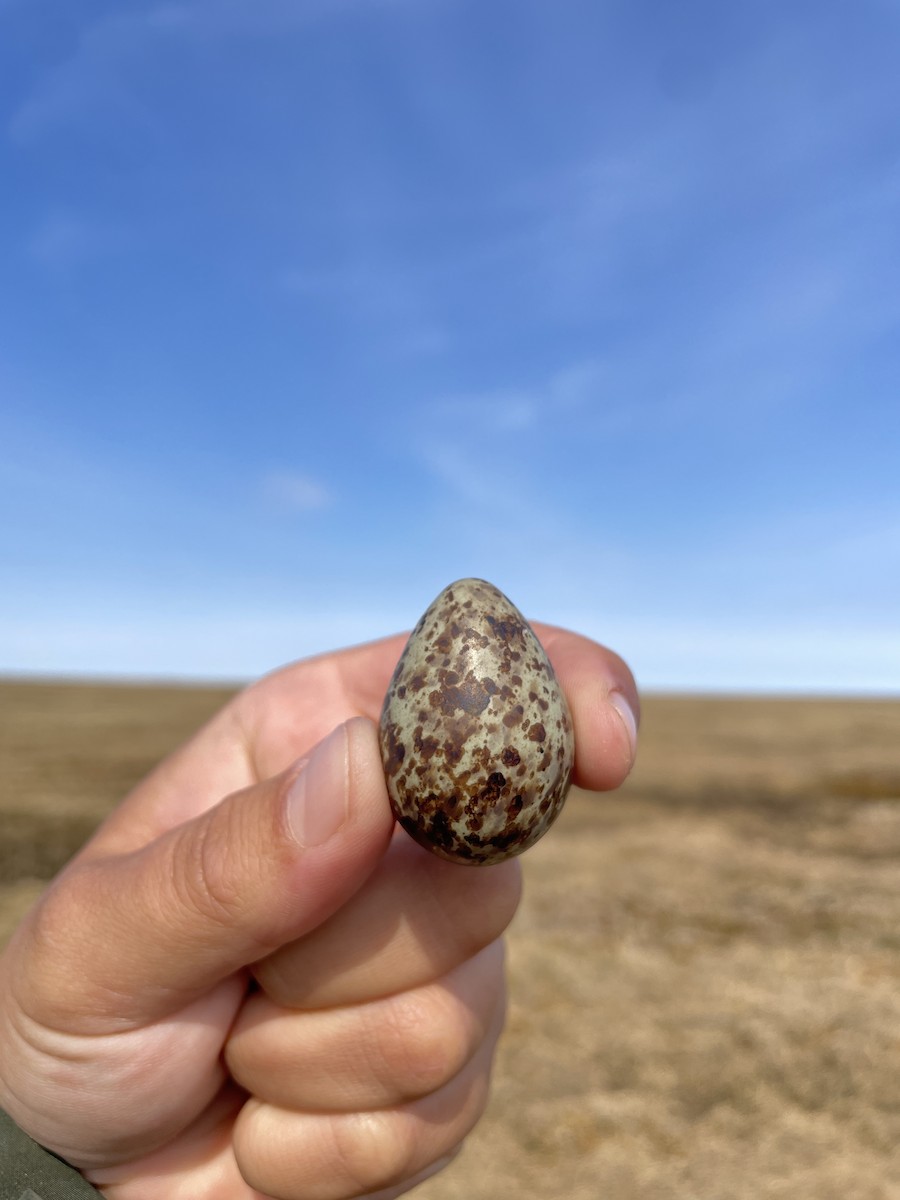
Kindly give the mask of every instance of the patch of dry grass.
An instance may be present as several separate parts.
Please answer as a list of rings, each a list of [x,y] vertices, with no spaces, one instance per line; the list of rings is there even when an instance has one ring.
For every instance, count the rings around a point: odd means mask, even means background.
[[[525,857],[526,895],[510,935],[511,1010],[488,1113],[455,1165],[417,1192],[425,1200],[598,1200],[899,1200],[900,1184],[900,703],[651,697],[646,703],[639,766],[622,792],[598,798],[575,792],[555,830]],[[54,687],[0,685],[0,759],[6,784],[0,857],[0,917],[7,932],[21,909],[128,786],[221,703],[227,693],[211,690]]]
[[[42,886],[71,857],[111,808],[158,762],[223,705],[232,691],[225,689],[0,681],[0,945],[5,941]]]

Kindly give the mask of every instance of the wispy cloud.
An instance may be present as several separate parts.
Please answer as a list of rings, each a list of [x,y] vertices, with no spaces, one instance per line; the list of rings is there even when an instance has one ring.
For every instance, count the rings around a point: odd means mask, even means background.
[[[425,408],[426,418],[431,425],[439,426],[451,437],[464,437],[473,429],[512,434],[533,429],[543,420],[553,421],[566,411],[582,407],[603,398],[605,383],[605,366],[600,360],[582,360],[560,368],[541,381],[522,388],[502,388],[440,397],[428,403]]]
[[[381,350],[405,356],[426,356],[446,350],[451,340],[451,334],[435,312],[433,292],[423,274],[397,259],[386,257],[377,236],[369,235],[368,245],[350,262],[312,268],[290,267],[277,273],[276,284],[286,295],[315,306],[317,312],[330,311],[335,320],[359,333],[378,336]]]
[[[535,531],[553,526],[555,505],[548,491],[545,478],[548,448],[556,439],[559,423],[570,418],[572,410],[588,406],[603,389],[603,365],[597,361],[578,361],[560,369],[534,385],[440,396],[423,404],[410,445],[415,457],[457,507],[453,520],[471,519],[473,538],[485,512],[507,516]],[[458,509],[463,505],[469,517]]]
[[[539,417],[541,408],[540,397],[529,391],[499,390],[476,394],[450,396],[436,400],[426,407],[425,418],[431,428],[439,427],[448,440],[464,439],[476,431],[488,431],[492,433],[513,433],[533,428]]]
[[[106,17],[83,29],[69,56],[41,75],[13,111],[8,124],[9,135],[15,142],[28,144],[56,127],[80,123],[87,115],[104,112],[119,117],[126,113],[140,124],[153,120],[148,111],[138,103],[127,70],[137,57],[145,55],[151,48],[154,28],[145,12]]]
[[[135,123],[154,126],[153,111],[140,101],[133,86],[132,68],[173,44],[222,38],[280,37],[308,26],[359,13],[383,12],[387,15],[416,7],[416,0],[259,0],[251,5],[242,0],[188,0],[170,3],[149,3],[135,10],[108,15],[84,27],[68,56],[43,74],[27,95],[21,98],[7,125],[11,138],[24,144],[59,126],[71,126],[99,113],[120,116],[124,110]],[[434,7],[442,0],[429,0]]]
[[[336,499],[330,488],[310,475],[288,471],[273,471],[265,477],[262,484],[263,494],[268,501],[285,510],[296,512],[311,512],[321,510],[332,506]]]
[[[27,250],[32,259],[41,265],[50,269],[72,267],[115,249],[121,242],[121,234],[108,226],[104,227],[71,211],[57,210],[46,215],[38,224],[27,243]]]

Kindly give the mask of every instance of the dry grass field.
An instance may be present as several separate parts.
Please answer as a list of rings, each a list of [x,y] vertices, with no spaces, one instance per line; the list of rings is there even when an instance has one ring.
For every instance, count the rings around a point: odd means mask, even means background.
[[[639,765],[623,791],[602,797],[574,794],[556,828],[524,861],[527,894],[510,936],[511,1012],[488,1114],[455,1165],[416,1194],[430,1200],[900,1200],[900,702],[650,697],[646,700]],[[0,822],[0,940],[8,934],[24,907],[130,785],[224,701],[226,690],[32,684],[0,683],[0,766],[4,783]]]

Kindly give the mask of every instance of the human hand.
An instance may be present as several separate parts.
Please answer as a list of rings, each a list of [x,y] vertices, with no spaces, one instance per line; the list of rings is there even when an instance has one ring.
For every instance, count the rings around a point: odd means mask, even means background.
[[[337,1200],[397,1197],[448,1162],[482,1112],[504,1005],[501,936],[516,908],[521,883],[518,860],[482,869],[443,862],[394,829],[373,724],[405,638],[397,637],[295,664],[248,688],[134,790],[44,894],[7,947],[0,973],[0,1104],[31,1137],[77,1166],[111,1200]],[[572,708],[576,748],[575,782],[597,791],[619,785],[633,761],[636,695],[629,669],[611,652],[575,634],[536,625]]]

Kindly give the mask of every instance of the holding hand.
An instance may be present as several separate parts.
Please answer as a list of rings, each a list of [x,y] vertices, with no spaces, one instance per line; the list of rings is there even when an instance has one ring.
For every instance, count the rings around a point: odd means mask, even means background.
[[[521,884],[518,860],[480,869],[444,862],[418,847],[393,822],[373,725],[404,640],[398,637],[296,664],[246,690],[132,792],[43,896],[6,949],[0,981],[0,1104],[30,1136],[77,1166],[111,1200],[340,1200],[397,1197],[448,1162],[482,1113],[504,1010],[502,933],[514,914]],[[636,698],[632,676],[614,654],[575,634],[536,625],[569,701],[575,726],[576,783],[595,790],[618,786],[633,763]]]

